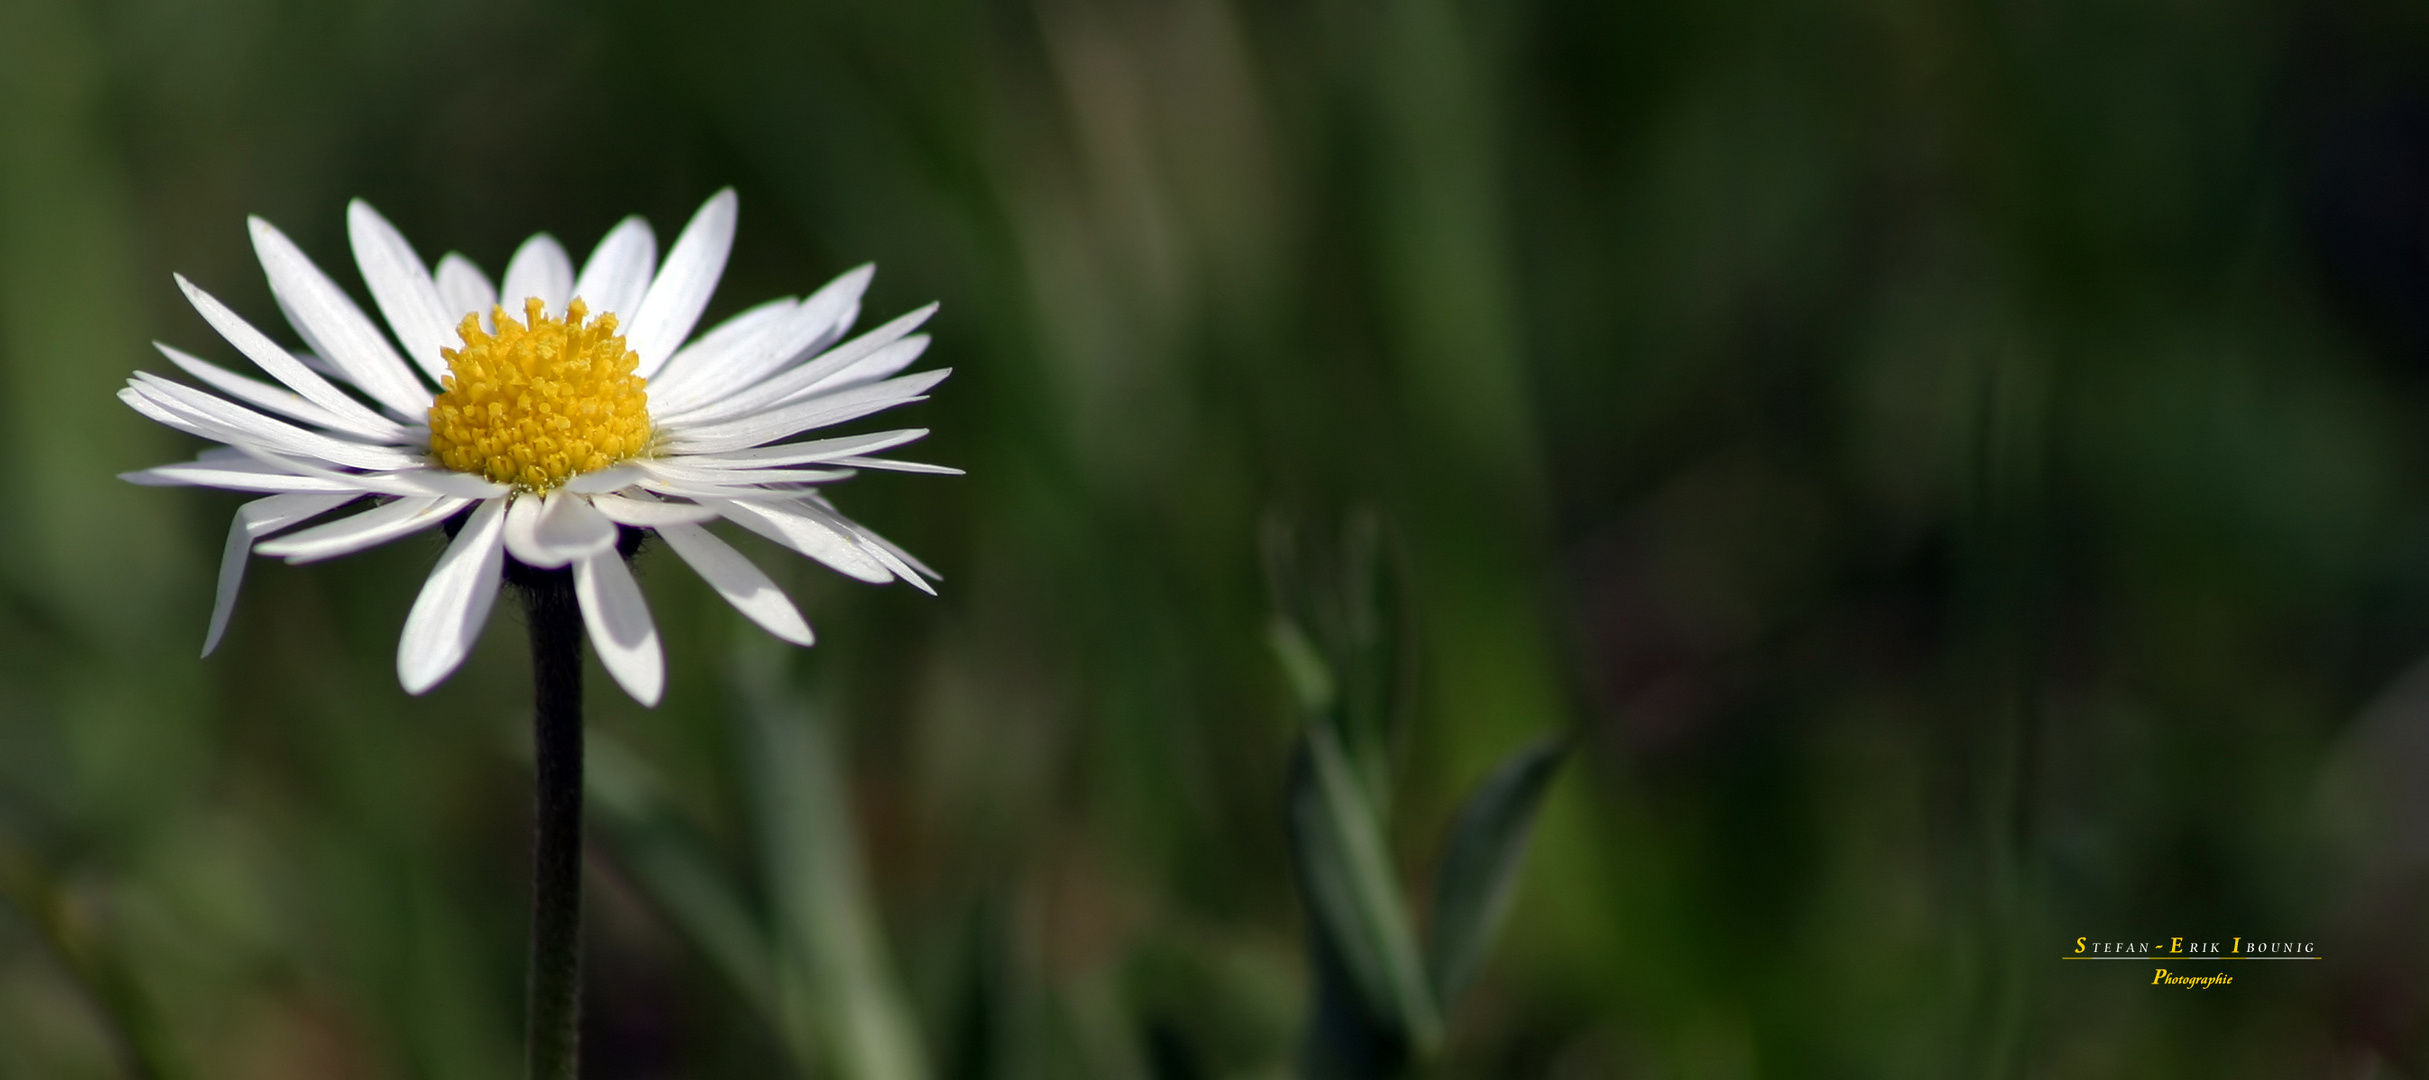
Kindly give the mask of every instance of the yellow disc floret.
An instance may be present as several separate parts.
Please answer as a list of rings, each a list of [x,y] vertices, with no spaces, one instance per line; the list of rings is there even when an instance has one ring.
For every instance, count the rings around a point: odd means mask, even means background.
[[[513,322],[502,307],[494,309],[495,335],[484,332],[478,315],[468,315],[457,328],[464,347],[442,350],[450,371],[429,413],[432,455],[446,467],[535,491],[546,492],[578,474],[603,469],[643,452],[651,437],[644,378],[637,374],[638,357],[617,332],[617,317],[605,312],[584,324],[589,311],[581,299],[572,300],[562,320],[547,315],[541,299],[527,299],[523,324]]]

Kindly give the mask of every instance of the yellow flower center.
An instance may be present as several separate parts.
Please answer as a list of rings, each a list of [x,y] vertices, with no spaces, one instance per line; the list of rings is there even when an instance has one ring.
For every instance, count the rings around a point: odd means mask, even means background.
[[[639,359],[617,332],[616,316],[604,312],[584,325],[588,310],[582,299],[572,300],[562,321],[544,314],[545,303],[534,297],[525,301],[525,321],[517,325],[500,306],[494,309],[495,336],[483,331],[478,315],[467,315],[457,329],[464,348],[442,350],[450,371],[429,413],[432,455],[446,467],[543,493],[582,473],[603,469],[643,452],[652,436],[644,378],[635,373]]]

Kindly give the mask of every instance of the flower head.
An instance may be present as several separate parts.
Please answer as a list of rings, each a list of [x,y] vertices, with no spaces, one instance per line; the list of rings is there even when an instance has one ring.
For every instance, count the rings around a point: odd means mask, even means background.
[[[268,494],[240,508],[231,527],[203,655],[222,638],[247,558],[255,550],[299,564],[339,556],[450,522],[454,534],[407,617],[398,655],[399,678],[408,692],[423,693],[458,668],[484,625],[510,559],[540,571],[569,567],[590,637],[608,671],[635,699],[653,705],[663,691],[663,663],[653,623],[619,548],[623,530],[651,531],[744,614],[780,638],[807,646],[812,630],[765,574],[703,525],[722,518],[868,583],[899,578],[932,593],[932,570],[835,509],[821,489],[864,468],[950,473],[958,470],[870,456],[926,435],[918,428],[801,441],[800,435],[921,399],[948,371],[898,375],[924,352],[929,305],[845,342],[873,268],[853,269],[803,299],[781,298],[747,310],[686,343],[724,267],[738,205],[730,189],[705,203],[659,264],[651,228],[636,215],[612,229],[577,275],[561,245],[543,233],[524,243],[507,266],[502,293],[470,260],[450,253],[433,274],[389,223],[359,199],[348,210],[355,259],[394,341],[277,229],[255,218],[250,229],[271,288],[309,353],[292,353],[181,276],[177,283],[206,320],[274,382],[246,376],[160,344],[170,362],[217,393],[139,372],[119,397],[147,417],[216,443],[192,461],[125,474],[137,484],[204,486]],[[368,498],[377,504],[333,521],[300,526]]]
[[[646,452],[651,434],[645,379],[636,373],[639,358],[618,333],[613,313],[590,318],[584,299],[570,300],[562,320],[549,316],[538,298],[526,300],[523,323],[500,319],[496,335],[484,331],[479,316],[467,314],[457,328],[464,347],[441,350],[450,370],[429,415],[431,455],[444,467],[545,493],[581,473],[600,471]]]

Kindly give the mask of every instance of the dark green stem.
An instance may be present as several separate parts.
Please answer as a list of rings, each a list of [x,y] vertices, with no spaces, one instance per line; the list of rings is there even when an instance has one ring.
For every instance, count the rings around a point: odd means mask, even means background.
[[[528,615],[535,679],[535,821],[532,930],[527,1011],[530,1080],[573,1080],[578,1074],[581,979],[581,897],[583,757],[581,658],[583,624],[568,571],[536,572],[517,566]]]

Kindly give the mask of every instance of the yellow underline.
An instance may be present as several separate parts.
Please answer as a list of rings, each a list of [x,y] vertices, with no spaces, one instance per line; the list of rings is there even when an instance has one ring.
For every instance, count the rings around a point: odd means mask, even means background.
[[[2155,954],[2148,956],[2060,956],[2061,960],[2102,961],[2203,960],[2250,960],[2309,961],[2324,960],[2322,956],[2271,956],[2192,954]]]

